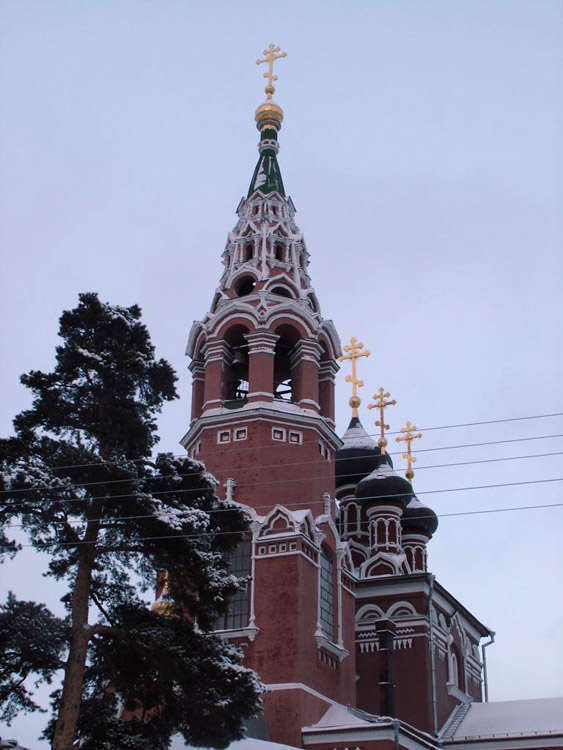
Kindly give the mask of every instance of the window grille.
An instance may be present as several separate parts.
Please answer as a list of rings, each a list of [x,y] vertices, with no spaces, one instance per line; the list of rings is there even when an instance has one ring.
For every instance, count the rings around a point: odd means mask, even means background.
[[[250,596],[250,582],[246,588],[235,593],[231,599],[226,613],[218,617],[215,627],[216,630],[227,630],[244,628],[248,626],[249,620]],[[244,578],[250,576],[250,566],[251,544],[250,539],[246,538],[230,553],[227,561],[227,565],[230,573],[239,578]]]
[[[334,568],[333,563],[324,548],[321,548],[320,563],[320,622],[324,634],[330,641],[334,641]]]

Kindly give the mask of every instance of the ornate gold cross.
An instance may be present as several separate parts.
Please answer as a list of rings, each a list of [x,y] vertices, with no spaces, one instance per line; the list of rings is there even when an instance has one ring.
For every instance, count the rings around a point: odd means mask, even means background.
[[[385,399],[390,397],[390,393],[385,391],[381,386],[377,394],[372,395],[376,402],[367,406],[369,410],[376,408],[379,408],[380,419],[374,423],[376,426],[380,427],[380,431],[381,435],[378,443],[381,449],[381,454],[385,456],[385,448],[387,445],[387,440],[385,437],[385,430],[389,430],[389,425],[385,424],[384,419],[384,411],[387,406],[396,405],[396,400],[385,401]]]
[[[273,82],[278,80],[278,76],[273,73],[273,69],[274,61],[288,56],[286,52],[280,52],[280,47],[276,47],[272,42],[267,49],[263,51],[265,58],[256,60],[256,64],[259,65],[263,63],[268,63],[269,67],[268,72],[262,74],[264,78],[268,79],[268,83],[265,89],[267,95],[267,99],[271,99],[275,91],[273,84]]]
[[[401,428],[400,432],[405,433],[404,436],[396,438],[396,442],[406,441],[407,445],[407,453],[401,455],[402,457],[407,460],[408,466],[405,476],[411,484],[415,473],[412,470],[412,465],[417,459],[411,455],[411,444],[414,439],[417,439],[422,437],[421,433],[414,434],[417,429],[416,426],[407,421],[405,427]]]
[[[356,360],[362,357],[369,357],[371,352],[367,351],[361,352],[364,346],[363,343],[357,341],[356,337],[351,337],[349,345],[343,347],[344,351],[350,353],[339,357],[339,362],[350,360],[352,364],[352,375],[346,375],[345,381],[352,383],[353,394],[348,403],[352,408],[352,417],[358,417],[358,408],[361,402],[357,394],[357,388],[362,387],[365,383],[357,378]]]

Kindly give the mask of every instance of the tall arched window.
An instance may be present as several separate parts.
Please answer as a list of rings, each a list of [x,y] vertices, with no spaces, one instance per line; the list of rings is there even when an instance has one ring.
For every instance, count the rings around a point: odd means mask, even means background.
[[[218,617],[215,626],[215,630],[224,630],[239,629],[247,627],[249,623],[250,601],[250,582],[246,588],[238,591],[231,599],[226,613]],[[230,573],[238,578],[244,578],[250,575],[251,544],[249,538],[244,538],[242,542],[232,551],[227,560],[227,565]]]
[[[322,630],[324,634],[330,641],[334,641],[335,634],[334,621],[335,614],[334,603],[334,565],[327,551],[322,546],[320,557],[320,621]]]
[[[451,645],[449,664],[450,668],[449,681],[457,687],[463,690],[462,673],[461,667],[462,663],[459,654],[455,646]]]

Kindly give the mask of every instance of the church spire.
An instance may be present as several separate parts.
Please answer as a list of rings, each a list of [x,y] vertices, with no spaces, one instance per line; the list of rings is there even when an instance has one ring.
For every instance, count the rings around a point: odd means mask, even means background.
[[[273,72],[273,65],[276,60],[286,57],[286,52],[280,52],[280,48],[271,43],[263,53],[265,58],[256,60],[257,65],[268,63],[268,71],[263,75],[269,81],[265,88],[267,99],[256,109],[255,116],[257,127],[260,132],[260,142],[258,146],[260,156],[252,177],[248,193],[249,198],[257,189],[265,195],[276,192],[285,198],[285,192],[277,157],[279,146],[277,138],[283,119],[283,110],[272,98],[275,91],[273,82],[279,79]]]

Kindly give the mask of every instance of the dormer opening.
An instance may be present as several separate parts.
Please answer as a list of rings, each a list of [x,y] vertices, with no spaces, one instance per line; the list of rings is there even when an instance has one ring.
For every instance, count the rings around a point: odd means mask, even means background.
[[[250,294],[254,291],[256,285],[256,281],[254,277],[250,276],[243,276],[236,282],[235,289],[237,296],[242,297],[246,296]]]
[[[285,250],[284,246],[280,243],[275,243],[274,249],[276,261],[277,260],[281,262],[284,262],[285,258]]]
[[[292,327],[288,325],[282,325],[275,331],[279,336],[275,349],[274,362],[274,399],[290,402],[294,400],[294,385],[292,376],[291,357],[293,350],[299,339],[299,333]]]
[[[287,287],[281,286],[276,286],[271,289],[271,293],[287,298],[292,299],[294,298],[292,293]]]
[[[244,248],[244,258],[245,262],[251,261],[254,255],[254,243],[247,243]]]
[[[249,390],[249,357],[248,344],[244,335],[248,333],[247,327],[240,325],[235,325],[227,331],[224,337],[229,346],[229,351],[231,355],[230,364],[225,365],[223,375],[222,400],[227,408],[238,408],[246,403]]]

